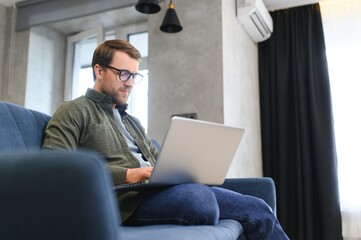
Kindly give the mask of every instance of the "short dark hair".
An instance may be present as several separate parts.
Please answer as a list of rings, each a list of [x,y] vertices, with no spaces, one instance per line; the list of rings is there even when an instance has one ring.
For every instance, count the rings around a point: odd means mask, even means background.
[[[112,62],[115,51],[121,51],[128,54],[131,58],[138,60],[142,59],[141,58],[141,55],[139,51],[131,44],[124,40],[117,39],[113,40],[108,40],[98,45],[93,54],[92,62],[92,66],[93,70],[96,64],[98,64],[103,67],[109,66],[111,62]],[[95,75],[93,72],[94,76],[94,80],[95,79]]]

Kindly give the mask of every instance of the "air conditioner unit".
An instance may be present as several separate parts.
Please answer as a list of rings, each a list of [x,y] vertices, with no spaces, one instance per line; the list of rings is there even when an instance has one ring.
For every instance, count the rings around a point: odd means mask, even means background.
[[[273,31],[273,22],[271,17],[267,9],[262,0],[236,0],[237,12],[237,17],[244,29],[253,41],[258,42],[264,41],[270,37]]]

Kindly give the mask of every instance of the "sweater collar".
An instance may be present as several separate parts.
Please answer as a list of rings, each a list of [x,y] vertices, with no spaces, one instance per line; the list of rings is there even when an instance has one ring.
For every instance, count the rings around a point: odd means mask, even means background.
[[[116,105],[116,107],[115,107],[119,112],[121,116],[123,116],[127,115],[126,111],[128,107],[128,104],[124,104],[122,105]]]
[[[85,96],[95,102],[99,104],[107,111],[112,113],[112,98],[100,92],[90,88],[88,88],[86,93]],[[122,116],[126,114],[126,111],[128,107],[128,104],[124,104],[120,105],[116,105],[116,108]]]

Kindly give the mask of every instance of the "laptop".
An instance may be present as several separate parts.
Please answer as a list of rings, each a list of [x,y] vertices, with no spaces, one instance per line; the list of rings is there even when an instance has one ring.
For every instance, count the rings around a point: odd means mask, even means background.
[[[151,187],[162,187],[185,183],[199,183],[207,185],[221,185],[224,181],[229,168],[244,134],[244,129],[210,122],[175,116],[171,118],[171,123],[163,143],[158,157],[149,180],[133,183],[117,185],[113,188],[116,190],[134,190]]]

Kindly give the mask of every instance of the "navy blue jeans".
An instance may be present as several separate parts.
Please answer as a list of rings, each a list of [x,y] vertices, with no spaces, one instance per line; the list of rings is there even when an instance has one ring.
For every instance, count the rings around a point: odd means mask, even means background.
[[[278,240],[289,239],[282,229],[271,209],[263,200],[255,197],[240,194],[226,189],[215,187],[210,187],[199,184],[182,184],[171,187],[146,193],[144,200],[126,223],[132,225],[174,224],[191,225],[213,225],[217,223],[219,219],[233,219],[238,221],[242,224],[246,238],[250,240],[254,239],[260,240],[264,239],[271,240]]]

